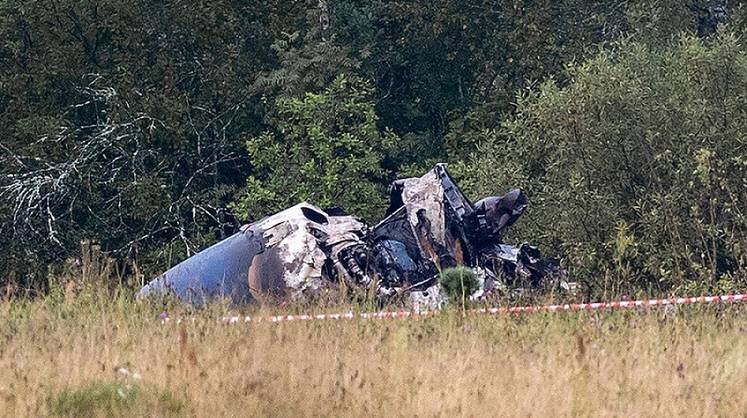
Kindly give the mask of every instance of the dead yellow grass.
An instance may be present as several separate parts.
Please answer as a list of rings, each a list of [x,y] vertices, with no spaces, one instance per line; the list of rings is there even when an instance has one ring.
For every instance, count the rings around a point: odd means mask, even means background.
[[[529,316],[463,317],[457,312],[447,312],[435,318],[412,320],[359,320],[300,323],[221,325],[214,320],[221,306],[197,313],[195,323],[161,325],[156,307],[136,304],[123,297],[88,296],[66,302],[53,298],[32,302],[0,302],[0,414],[8,416],[42,416],[70,411],[60,407],[60,396],[101,384],[135,385],[141,392],[133,402],[105,408],[95,399],[72,398],[86,415],[291,416],[427,416],[450,415],[489,416],[580,416],[743,415],[747,412],[747,321],[739,306],[711,308],[689,307],[677,312],[537,314]],[[121,366],[142,375],[141,381],[119,376],[114,369]],[[164,407],[158,400],[164,392],[170,400]]]

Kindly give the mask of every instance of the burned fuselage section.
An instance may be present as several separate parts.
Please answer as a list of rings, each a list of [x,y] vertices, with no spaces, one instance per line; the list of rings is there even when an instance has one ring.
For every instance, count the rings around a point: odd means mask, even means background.
[[[140,289],[139,296],[158,294],[171,294],[187,302],[198,305],[212,299],[229,298],[235,303],[241,303],[268,298],[283,298],[298,299],[315,295],[332,283],[331,276],[348,281],[355,277],[356,282],[365,285],[365,275],[355,259],[356,254],[365,254],[366,225],[351,216],[331,216],[315,206],[304,202],[242,228],[239,232],[176,265]]]
[[[501,234],[522,215],[527,206],[526,194],[517,189],[499,197],[490,197],[473,204],[456,185],[443,164],[439,164],[422,177],[399,180],[392,184],[391,203],[385,219],[371,229],[355,218],[336,211],[326,212],[310,204],[302,203],[244,227],[236,234],[178,264],[145,286],[139,295],[171,294],[187,302],[198,305],[215,298],[229,298],[236,303],[281,298],[295,300],[312,298],[327,290],[345,286],[373,292],[383,303],[400,295],[422,292],[437,293],[439,273],[449,267],[468,266],[480,274],[482,284],[479,295],[489,295],[494,289],[515,286],[539,286],[548,276],[561,277],[562,272],[557,262],[543,259],[536,248],[525,244],[515,248],[502,242]]]

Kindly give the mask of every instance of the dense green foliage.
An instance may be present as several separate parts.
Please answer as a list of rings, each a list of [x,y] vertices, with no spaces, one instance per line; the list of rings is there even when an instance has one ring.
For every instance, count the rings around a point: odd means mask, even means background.
[[[0,4],[0,136],[2,143],[3,205],[15,207],[2,212],[2,275],[13,274],[24,283],[29,274],[43,279],[43,265],[78,253],[80,239],[94,238],[119,259],[151,266],[154,262],[162,265],[215,239],[214,229],[220,222],[218,209],[231,202],[231,193],[246,177],[246,159],[239,136],[257,131],[261,120],[252,83],[271,58],[258,49],[272,41],[267,32],[275,27],[267,10],[273,7],[236,8],[226,2],[199,4],[192,2],[158,3],[147,2],[11,1]]]
[[[474,273],[471,268],[464,266],[458,266],[460,267],[448,268],[441,272],[440,278],[439,282],[452,301],[463,304],[479,287],[478,281]]]
[[[238,223],[258,218],[304,199],[324,207],[336,205],[372,221],[383,213],[386,184],[396,177],[420,173],[437,161],[446,161],[474,198],[515,186],[528,188],[533,205],[514,236],[541,243],[545,250],[562,257],[577,276],[615,291],[650,287],[666,290],[694,283],[709,287],[737,284],[744,261],[744,46],[744,6],[731,1],[717,20],[719,0],[660,0],[593,2],[580,0],[496,1],[475,0],[393,1],[192,1],[144,2],[50,0],[0,2],[0,248],[0,283],[43,287],[52,268],[81,255],[80,241],[95,242],[115,261],[120,278],[141,272],[147,276],[231,232]]]
[[[572,81],[565,89],[550,81],[520,98],[515,118],[505,124],[505,136],[485,143],[478,165],[501,168],[499,184],[517,184],[526,188],[532,198],[532,222],[525,226],[522,235],[542,237],[566,255],[568,264],[582,277],[598,276],[593,285],[631,292],[638,288],[677,289],[683,285],[689,290],[732,286],[732,275],[747,264],[747,187],[747,50],[734,35],[723,35],[707,46],[693,37],[682,37],[673,48],[658,50],[636,42],[623,42],[582,64],[568,69],[568,76]],[[482,177],[478,180],[486,192],[494,188],[493,181]]]
[[[245,192],[236,205],[236,213],[245,219],[278,211],[302,201],[311,201],[323,207],[340,206],[372,221],[382,217],[386,203],[383,198],[381,161],[393,140],[389,134],[381,134],[376,125],[377,117],[372,102],[372,90],[363,82],[339,76],[321,94],[307,93],[301,98],[283,97],[278,99],[276,114],[272,117],[273,129],[247,141],[248,154],[255,174],[248,178]]]

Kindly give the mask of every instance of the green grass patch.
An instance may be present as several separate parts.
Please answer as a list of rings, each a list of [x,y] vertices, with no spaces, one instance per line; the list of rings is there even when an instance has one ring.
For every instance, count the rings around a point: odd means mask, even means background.
[[[177,415],[183,412],[185,408],[185,403],[171,392],[147,386],[143,386],[133,383],[96,381],[81,387],[65,389],[54,395],[49,397],[48,402],[49,411],[53,415],[71,417],[94,416],[128,416],[137,415],[166,416]]]

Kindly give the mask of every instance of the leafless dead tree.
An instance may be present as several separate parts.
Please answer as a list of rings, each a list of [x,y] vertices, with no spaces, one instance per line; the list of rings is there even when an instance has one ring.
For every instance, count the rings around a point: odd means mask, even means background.
[[[199,229],[197,216],[205,216],[217,225],[219,205],[200,196],[211,180],[216,187],[219,167],[241,158],[235,149],[227,145],[227,132],[237,113],[239,104],[215,115],[204,107],[188,103],[190,128],[194,137],[186,156],[166,155],[154,142],[155,132],[168,130],[166,123],[139,110],[112,88],[104,85],[101,76],[89,74],[79,91],[82,100],[70,108],[70,112],[83,110],[92,115],[93,122],[80,126],[70,123],[39,139],[31,146],[13,148],[0,142],[0,199],[9,202],[12,215],[12,230],[15,238],[30,245],[39,242],[61,248],[70,244],[66,239],[73,229],[81,227],[81,213],[98,225],[97,231],[106,231],[124,238],[108,249],[108,253],[130,256],[139,243],[154,239],[182,242],[187,253],[195,252],[197,243],[193,242],[194,231]],[[170,202],[155,213],[142,225],[128,224],[128,194],[144,182],[159,189]],[[207,121],[198,126],[194,121],[193,112],[202,112],[200,120]],[[46,155],[45,149],[64,150],[64,155]],[[77,247],[78,237],[69,239]],[[19,148],[37,150],[25,153]]]

